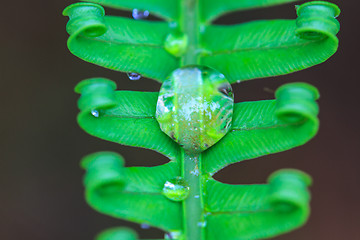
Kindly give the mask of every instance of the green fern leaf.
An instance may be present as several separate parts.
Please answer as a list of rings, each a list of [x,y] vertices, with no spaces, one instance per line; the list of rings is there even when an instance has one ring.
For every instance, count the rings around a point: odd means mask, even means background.
[[[171,159],[175,159],[180,153],[180,149],[178,145],[169,138],[166,134],[161,131],[158,123],[155,118],[155,110],[158,93],[152,93],[124,91],[114,92],[116,86],[114,82],[104,79],[90,79],[81,82],[76,88],[77,92],[83,94],[79,100],[79,106],[81,111],[78,117],[78,123],[86,132],[97,137],[110,141],[116,142],[121,144],[152,149],[163,154]]]
[[[270,176],[268,184],[246,185],[231,185],[218,182],[212,178],[213,174],[230,164],[290,149],[302,145],[316,135],[319,126],[317,101],[319,94],[315,87],[304,83],[293,83],[282,86],[276,92],[276,100],[238,103],[234,105],[231,83],[252,79],[285,74],[304,69],[323,62],[336,52],[338,44],[337,34],[340,27],[336,18],[340,12],[336,5],[320,1],[310,2],[297,7],[298,20],[281,20],[257,21],[231,26],[219,26],[210,24],[213,19],[227,12],[286,3],[294,0],[214,1],[197,0],[136,0],[132,1],[114,0],[91,0],[92,3],[73,4],[63,11],[70,18],[67,28],[69,34],[68,47],[73,54],[89,62],[115,70],[138,73],[164,83],[159,93],[116,91],[116,84],[110,80],[99,78],[86,80],[77,85],[75,91],[81,94],[78,104],[80,111],[78,118],[79,125],[91,135],[120,144],[151,149],[169,157],[169,163],[154,167],[124,167],[122,156],[108,152],[95,153],[84,158],[81,165],[86,171],[84,181],[87,202],[97,211],[115,217],[156,227],[168,232],[166,239],[189,240],[239,240],[260,239],[269,238],[299,227],[308,219],[310,195],[308,189],[312,181],[309,176],[300,171],[289,169],[279,171]],[[133,9],[148,10],[166,20],[156,22],[106,16],[103,7],[94,3],[126,10]],[[127,229],[115,228],[100,234],[97,240],[137,239],[137,235]]]
[[[127,168],[123,167],[123,160],[119,155],[108,152],[100,152],[85,157],[81,164],[85,168],[87,172],[84,179],[86,190],[86,200],[96,210],[111,216],[125,219],[140,223],[145,223],[168,231],[173,230],[180,230],[182,226],[181,213],[181,203],[170,201],[161,193],[165,182],[175,176],[179,175],[180,169],[177,168],[177,164],[172,162],[162,166],[149,168],[150,167],[133,167]]]
[[[285,85],[277,91],[277,100],[272,100],[252,102],[245,102],[236,104],[234,108],[234,114],[232,126],[232,130],[218,143],[203,154],[203,165],[204,171],[213,174],[228,165],[237,162],[258,157],[265,155],[290,149],[294,147],[299,146],[310,140],[317,132],[319,125],[317,117],[318,111],[318,107],[315,101],[319,96],[317,90],[308,84],[296,83]]]
[[[213,25],[205,26],[200,41],[203,48],[198,50],[200,63],[218,70],[226,76],[231,83],[239,81],[285,74],[304,69],[323,62],[336,52],[338,44],[337,34],[340,26],[336,18],[341,12],[336,5],[323,2],[315,2],[316,8],[313,3],[301,5],[297,11],[299,16],[297,20],[282,20],[258,21],[232,26],[219,26]],[[135,72],[158,81],[163,82],[169,74],[180,66],[182,55],[187,47],[187,39],[181,32],[177,24],[171,23],[133,20],[119,17],[104,17],[104,11],[101,6],[89,3],[78,3],[70,6],[64,10],[64,15],[69,16],[70,20],[67,26],[67,30],[71,36],[68,41],[68,47],[73,54],[85,60],[114,70],[128,72]],[[253,6],[272,4],[280,2],[260,1]],[[117,1],[97,1],[105,4],[124,3]]]
[[[145,11],[146,10],[151,12],[151,13],[164,18],[168,20],[172,20],[178,18],[178,7],[181,1],[177,0],[86,0],[86,2],[90,2],[100,4],[104,6],[125,10],[130,10],[137,9]]]

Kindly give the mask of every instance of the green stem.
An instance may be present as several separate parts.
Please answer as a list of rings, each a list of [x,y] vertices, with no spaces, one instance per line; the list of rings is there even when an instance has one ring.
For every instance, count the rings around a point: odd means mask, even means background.
[[[201,154],[193,155],[182,151],[182,176],[189,185],[190,191],[188,198],[183,203],[183,221],[185,240],[205,240],[205,231],[204,231],[206,223],[204,219],[204,213],[202,181],[201,166]],[[181,60],[181,65],[183,66],[199,64],[199,47],[200,29],[199,6],[198,0],[182,0],[181,3],[180,27],[182,32],[188,37],[188,45],[186,51]]]
[[[199,9],[199,5],[198,0],[183,0],[181,3],[181,7],[180,26],[181,30],[188,38],[188,46],[186,51],[184,55],[181,60],[181,65],[183,66],[195,64],[199,64],[199,38],[200,26]]]
[[[206,223],[204,217],[204,211],[202,182],[201,165],[201,154],[193,155],[189,154],[182,150],[182,176],[187,182],[189,184],[190,190],[188,198],[183,202],[183,221],[185,240],[205,240],[205,231],[204,231]]]

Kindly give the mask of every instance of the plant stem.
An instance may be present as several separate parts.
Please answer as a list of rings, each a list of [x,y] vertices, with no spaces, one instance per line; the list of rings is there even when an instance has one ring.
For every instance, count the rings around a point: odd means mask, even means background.
[[[190,192],[188,197],[183,203],[183,221],[185,240],[204,240],[204,231],[206,223],[204,219],[203,192],[202,185],[201,162],[201,154],[194,155],[190,155],[183,151],[182,152],[182,176],[188,183],[190,188]]]
[[[203,198],[201,166],[201,154],[197,154],[195,155],[186,153],[183,149],[182,154],[182,176],[189,185],[190,191],[188,198],[183,203],[183,221],[185,240],[204,240],[205,228]],[[183,66],[199,64],[199,47],[200,29],[199,6],[198,0],[182,0],[181,3],[180,27],[182,32],[188,37],[188,45],[186,51],[181,60],[181,65]]]
[[[181,60],[181,65],[184,66],[189,65],[198,64],[199,48],[199,38],[200,26],[199,9],[199,5],[198,0],[181,0],[181,7],[180,26],[181,30],[188,38],[188,46],[186,51],[184,55]]]

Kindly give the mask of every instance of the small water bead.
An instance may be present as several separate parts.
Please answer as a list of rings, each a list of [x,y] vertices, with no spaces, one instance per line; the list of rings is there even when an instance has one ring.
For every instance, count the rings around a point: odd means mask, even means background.
[[[199,227],[203,228],[206,227],[207,223],[206,221],[202,221],[198,222],[197,226],[198,224],[198,228]]]
[[[130,80],[140,80],[141,79],[141,75],[137,73],[132,72],[128,72],[127,75],[128,76]]]
[[[165,239],[181,240],[183,240],[183,236],[180,231],[173,231],[171,232],[165,233]]]
[[[165,235],[165,239],[174,239],[171,233],[166,233]]]
[[[182,33],[170,33],[166,38],[164,47],[167,52],[177,57],[178,57],[182,56],[185,52],[188,46],[188,36]]]
[[[194,198],[198,199],[199,197],[200,199],[200,195],[195,195]]]
[[[171,200],[176,201],[182,201],[186,199],[188,197],[190,188],[184,179],[180,177],[177,177],[175,178],[165,182],[162,193],[168,198]]]
[[[137,20],[142,19],[144,19],[148,17],[149,15],[149,11],[145,10],[146,11],[142,11],[137,9],[133,9],[132,13],[132,17]]]
[[[92,110],[91,113],[94,117],[98,118],[100,114],[99,113],[97,110]]]
[[[146,224],[142,224],[139,226],[143,229],[150,229],[150,225]]]

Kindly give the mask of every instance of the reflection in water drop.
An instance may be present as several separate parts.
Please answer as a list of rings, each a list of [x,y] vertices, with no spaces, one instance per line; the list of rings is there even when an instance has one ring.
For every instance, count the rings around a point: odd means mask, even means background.
[[[137,20],[142,19],[144,19],[148,17],[149,15],[149,11],[145,10],[146,11],[141,11],[137,9],[133,9],[132,14],[133,18]]]
[[[141,75],[137,73],[132,72],[128,72],[127,75],[128,76],[130,80],[139,80],[141,77]]]
[[[99,112],[96,110],[92,110],[91,113],[94,117],[99,117]]]
[[[194,170],[190,172],[192,175],[199,176],[199,170],[200,169],[196,168]]]
[[[175,178],[165,182],[163,189],[163,194],[168,198],[171,200],[176,201],[180,201],[184,200],[188,197],[190,188],[184,179],[180,177],[177,177]]]
[[[143,229],[149,229],[150,227],[150,225],[146,224],[142,224],[139,226]]]

